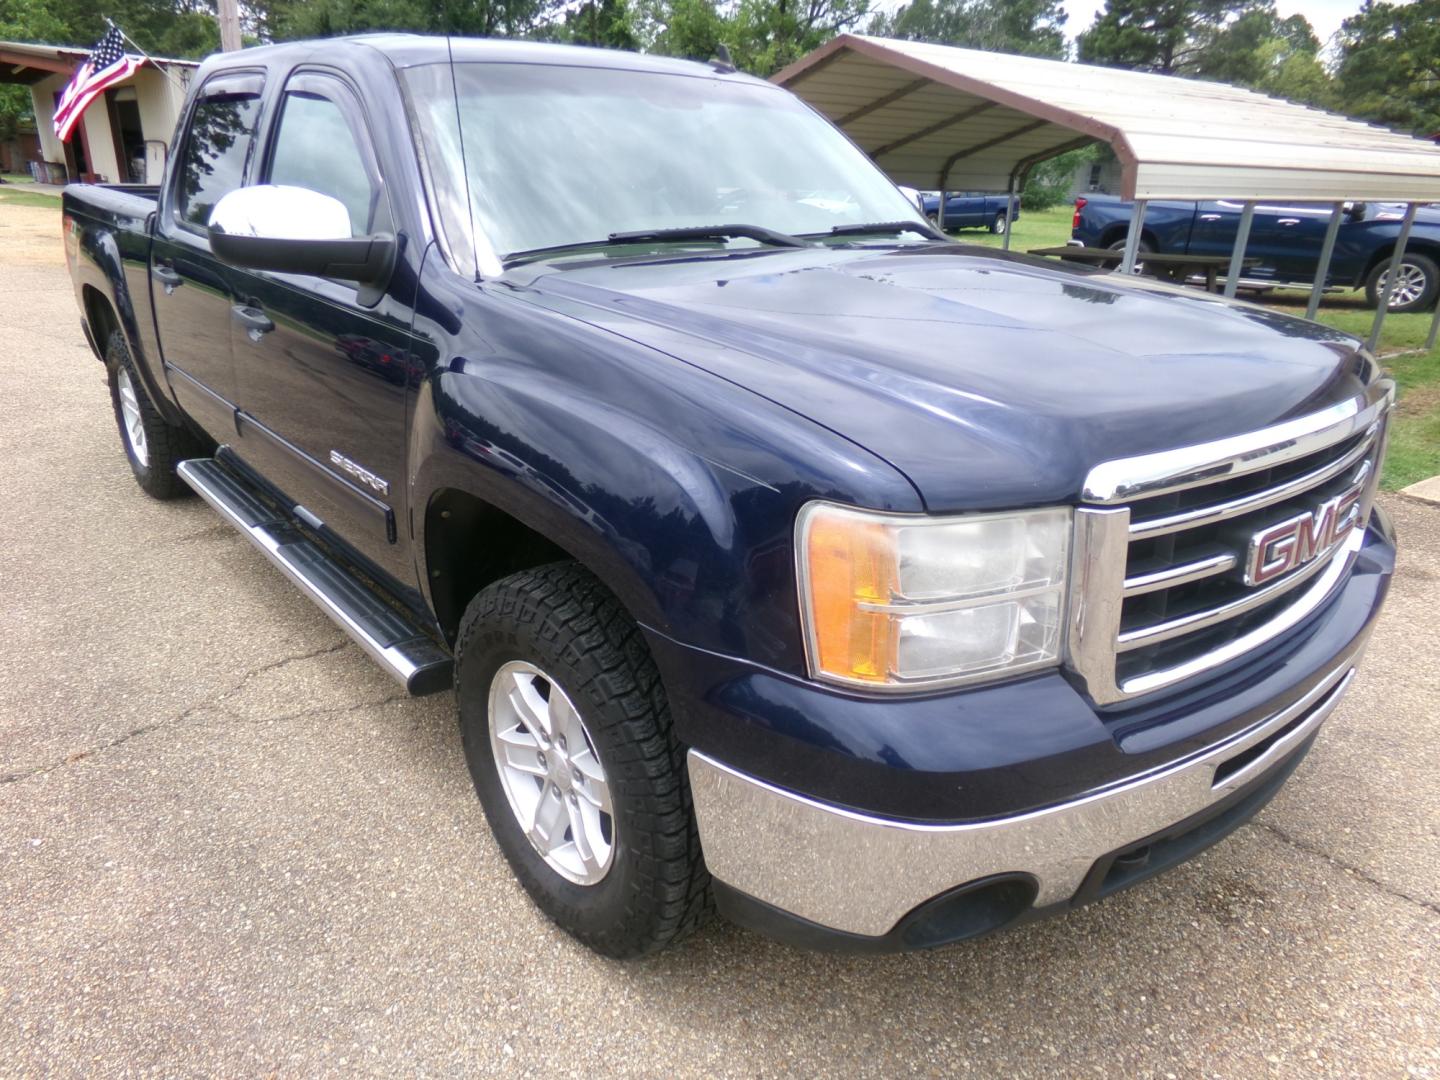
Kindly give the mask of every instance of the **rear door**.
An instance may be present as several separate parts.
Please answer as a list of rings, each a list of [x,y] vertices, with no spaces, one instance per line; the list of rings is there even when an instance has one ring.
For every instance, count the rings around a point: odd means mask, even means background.
[[[239,390],[231,350],[232,277],[234,273],[211,254],[207,230],[210,211],[223,195],[241,185],[259,117],[263,78],[259,72],[226,72],[208,79],[192,103],[180,148],[161,198],[153,240],[150,269],[152,298],[162,354],[172,390],[181,407],[221,444],[236,440],[234,412]]]
[[[231,327],[240,391],[242,437],[237,448],[242,457],[302,508],[305,517],[402,582],[413,584],[413,570],[396,537],[405,514],[405,421],[412,296],[368,296],[354,284],[305,275],[236,270],[236,302]],[[335,74],[301,69],[288,78],[255,175],[256,182],[299,186],[337,198],[349,209],[353,236],[395,231],[391,209],[359,94]]]
[[[954,196],[946,206],[952,214],[956,225],[968,227],[980,226],[987,223],[985,211],[985,195],[971,192],[964,192]]]
[[[1331,217],[1333,207],[1329,204],[1262,205],[1256,207],[1248,254],[1261,260],[1266,276],[1288,281],[1311,281],[1318,265],[1318,258]]]

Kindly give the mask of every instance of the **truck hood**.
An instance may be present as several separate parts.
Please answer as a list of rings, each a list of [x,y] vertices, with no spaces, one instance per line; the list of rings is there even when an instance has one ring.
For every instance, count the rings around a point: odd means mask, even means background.
[[[518,286],[522,292],[746,387],[858,443],[904,472],[932,511],[1076,501],[1088,469],[1102,461],[1220,438],[1271,424],[1359,392],[1371,369],[1352,337],[1302,320],[1190,290],[948,243],[905,249],[819,249],[555,269]]]

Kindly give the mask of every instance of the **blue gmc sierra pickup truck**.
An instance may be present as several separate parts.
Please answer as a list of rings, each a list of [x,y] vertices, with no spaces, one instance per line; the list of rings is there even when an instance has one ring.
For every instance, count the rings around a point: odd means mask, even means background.
[[[1245,270],[1242,287],[1261,288],[1290,285],[1308,288],[1313,284],[1333,208],[1330,204],[1261,205],[1255,207],[1245,255],[1256,263]],[[1370,306],[1378,307],[1406,209],[1402,204],[1345,203],[1325,284],[1330,287],[1364,289]],[[1229,256],[1237,235],[1244,204],[1231,201],[1193,202],[1156,201],[1147,204],[1139,248],[1142,253]],[[1417,213],[1387,310],[1402,313],[1433,308],[1440,293],[1440,208],[1420,207]],[[1104,194],[1077,198],[1072,223],[1072,242],[1091,247],[1123,248],[1133,204]]]
[[[595,950],[623,958],[666,946],[718,910],[737,922],[808,947],[880,951],[937,946],[1096,900],[1187,858],[1252,817],[1295,769],[1349,685],[1394,569],[1393,533],[1374,501],[1394,388],[1355,339],[1315,324],[1170,286],[946,241],[851,142],[793,95],[728,67],[531,43],[374,36],[263,47],[212,57],[197,71],[159,188],[70,187],[64,195],[65,247],[87,338],[108,372],[121,443],[139,486],[159,499],[195,490],[414,694],[453,690],[471,777],[497,842],[540,909]]]

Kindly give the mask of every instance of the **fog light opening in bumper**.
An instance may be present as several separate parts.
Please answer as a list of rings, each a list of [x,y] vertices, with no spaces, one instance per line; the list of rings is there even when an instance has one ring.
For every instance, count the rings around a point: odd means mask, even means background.
[[[893,953],[934,948],[975,938],[1022,920],[1032,912],[1039,885],[1034,877],[1019,872],[974,880],[925,901],[900,919],[888,933],[878,936],[862,935],[824,926],[750,896],[716,879],[713,884],[719,912],[729,921],[779,941],[808,950],[849,953]]]
[[[1031,909],[1038,890],[1037,880],[1027,875],[1017,874],[993,877],[969,883],[924,903],[903,918],[892,933],[898,937],[901,947],[907,949],[926,949],[959,942],[997,930],[1016,920]]]

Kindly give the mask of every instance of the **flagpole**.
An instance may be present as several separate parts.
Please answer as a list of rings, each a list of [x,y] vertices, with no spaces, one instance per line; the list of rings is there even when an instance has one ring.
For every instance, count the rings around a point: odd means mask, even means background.
[[[143,58],[150,62],[177,88],[181,91],[182,95],[187,92],[187,87],[170,72],[167,66],[152,57],[142,48],[121,28],[108,17],[104,17],[104,22],[112,29],[116,31],[121,35],[122,39],[132,45]]]

